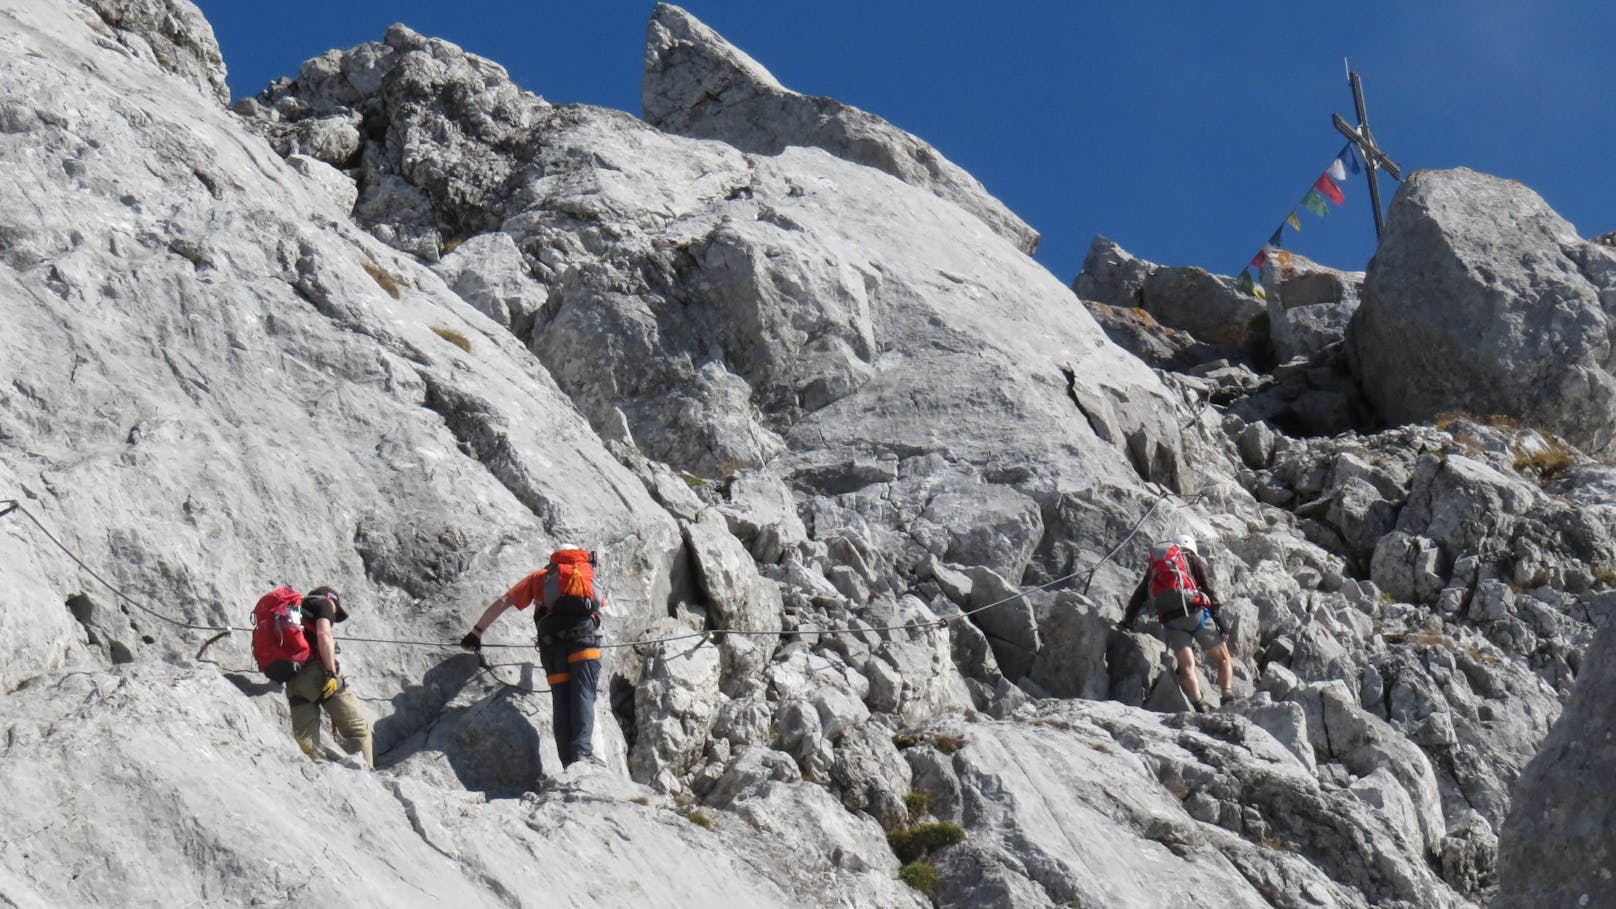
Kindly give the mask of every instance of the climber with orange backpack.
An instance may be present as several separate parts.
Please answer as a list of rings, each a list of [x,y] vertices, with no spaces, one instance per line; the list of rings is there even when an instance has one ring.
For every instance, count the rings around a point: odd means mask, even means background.
[[[305,596],[284,585],[261,597],[253,612],[253,652],[260,669],[270,680],[285,684],[294,739],[309,757],[319,759],[322,710],[331,716],[335,730],[350,747],[361,752],[367,766],[374,768],[371,727],[340,669],[332,628],[349,617],[335,589],[320,586]]]
[[[562,767],[593,757],[592,740],[596,694],[601,668],[600,634],[602,601],[594,587],[595,554],[567,543],[553,553],[546,567],[528,574],[488,606],[472,630],[460,642],[464,649],[477,653],[482,647],[481,635],[509,608],[525,609],[535,604],[537,643],[551,693],[554,735]]]
[[[1205,713],[1210,709],[1201,696],[1192,645],[1198,642],[1216,669],[1222,703],[1233,699],[1233,666],[1226,643],[1228,635],[1220,610],[1221,605],[1210,583],[1206,564],[1197,553],[1195,537],[1181,533],[1172,540],[1154,544],[1148,552],[1146,573],[1134,591],[1125,614],[1119,625],[1125,631],[1132,631],[1138,615],[1147,603],[1154,609],[1165,631],[1167,644],[1174,653],[1181,688],[1196,712]]]

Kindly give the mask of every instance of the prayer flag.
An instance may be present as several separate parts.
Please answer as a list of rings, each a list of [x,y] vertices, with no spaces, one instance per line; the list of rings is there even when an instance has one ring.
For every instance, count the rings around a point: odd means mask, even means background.
[[[1328,208],[1324,197],[1316,190],[1309,190],[1302,200],[1302,206],[1319,217],[1325,217],[1328,213]]]
[[[1338,205],[1344,203],[1344,197],[1341,190],[1330,178],[1328,174],[1322,174],[1314,185],[1314,189]]]
[[[1254,295],[1254,284],[1249,269],[1243,269],[1239,275],[1236,282],[1237,289],[1244,293]]]
[[[1353,144],[1349,143],[1344,152],[1348,165],[1352,174],[1357,174],[1361,172],[1362,167],[1356,147]]]
[[[1346,169],[1340,157],[1331,162],[1331,164],[1325,173],[1334,180],[1338,182],[1343,182],[1347,179]]]
[[[1249,267],[1260,268],[1266,258],[1266,249],[1258,252],[1254,257],[1249,264]]]
[[[1269,238],[1268,245],[1274,247],[1281,247],[1283,240],[1283,226],[1277,228],[1271,237]]]
[[[1285,223],[1289,225],[1293,230],[1300,231],[1301,229],[1301,223],[1294,210],[1292,210],[1286,219]]]

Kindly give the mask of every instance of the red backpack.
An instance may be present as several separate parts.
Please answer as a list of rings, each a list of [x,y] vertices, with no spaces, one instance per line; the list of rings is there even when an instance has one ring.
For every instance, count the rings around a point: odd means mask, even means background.
[[[602,604],[594,590],[594,557],[592,553],[579,549],[565,549],[553,552],[543,578],[541,608],[537,614],[553,614],[565,616],[585,616],[598,614]]]
[[[300,609],[302,597],[296,590],[282,586],[262,596],[253,610],[253,655],[259,667],[271,680],[284,683],[290,680],[311,656],[311,649],[302,625]]]
[[[1163,620],[1190,613],[1193,607],[1205,605],[1206,599],[1197,584],[1183,549],[1171,541],[1154,544],[1148,553],[1149,596],[1157,605],[1158,612]],[[1177,593],[1178,597],[1167,597],[1165,604],[1159,600],[1163,595]],[[1172,609],[1164,609],[1162,605],[1171,605]]]

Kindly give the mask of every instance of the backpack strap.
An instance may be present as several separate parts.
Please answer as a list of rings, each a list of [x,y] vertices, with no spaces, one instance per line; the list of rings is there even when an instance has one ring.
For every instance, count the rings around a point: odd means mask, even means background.
[[[543,570],[543,577],[541,585],[541,594],[538,607],[535,611],[536,617],[547,613],[554,605],[560,594],[559,567],[554,561],[550,561]]]

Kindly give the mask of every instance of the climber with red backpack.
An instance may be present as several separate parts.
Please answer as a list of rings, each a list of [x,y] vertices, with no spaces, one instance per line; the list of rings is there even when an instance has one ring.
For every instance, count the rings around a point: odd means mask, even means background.
[[[309,757],[319,759],[322,711],[331,716],[335,730],[350,747],[361,752],[367,766],[374,768],[371,727],[337,662],[333,626],[349,618],[336,590],[322,585],[305,596],[284,585],[261,597],[253,612],[253,652],[259,667],[271,680],[285,684],[294,739]]]
[[[1132,631],[1138,615],[1147,603],[1154,609],[1165,631],[1168,647],[1174,651],[1181,688],[1197,713],[1205,713],[1210,709],[1201,696],[1192,645],[1198,642],[1216,669],[1222,703],[1233,699],[1233,666],[1226,643],[1228,635],[1220,610],[1221,605],[1210,583],[1206,564],[1198,554],[1194,536],[1181,533],[1172,540],[1154,544],[1149,551],[1146,573],[1134,591],[1125,614],[1119,625],[1125,631]]]
[[[540,659],[551,691],[554,735],[562,767],[593,757],[592,738],[596,694],[601,668],[600,636],[602,600],[594,589],[595,554],[567,543],[553,553],[546,567],[528,574],[488,606],[472,630],[460,642],[464,649],[477,653],[482,647],[481,635],[509,608],[525,609],[536,604],[535,618]]]

